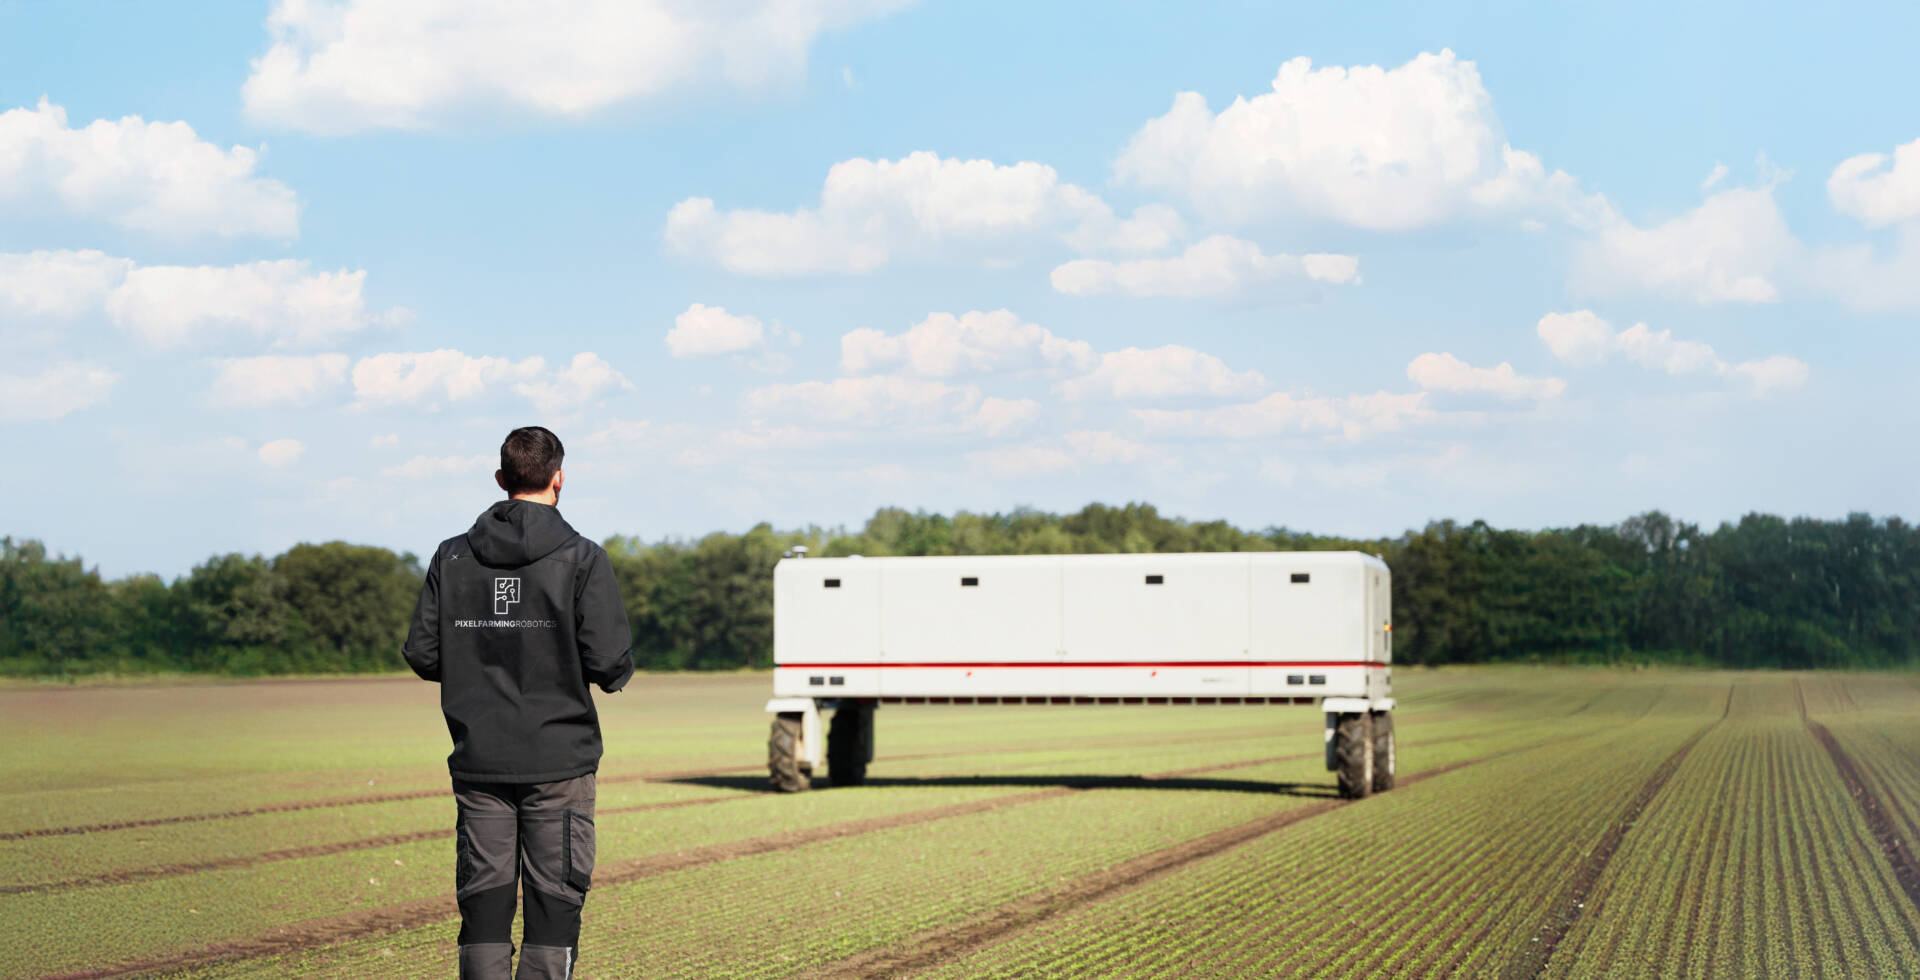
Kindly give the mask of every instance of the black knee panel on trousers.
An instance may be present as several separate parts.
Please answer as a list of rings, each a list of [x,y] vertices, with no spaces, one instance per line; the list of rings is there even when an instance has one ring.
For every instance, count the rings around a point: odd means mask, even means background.
[[[516,886],[511,882],[501,886],[475,891],[458,900],[462,921],[458,942],[461,946],[511,942],[511,929],[516,903]]]
[[[530,887],[526,892],[523,925],[523,944],[528,946],[577,947],[581,923],[581,905]]]

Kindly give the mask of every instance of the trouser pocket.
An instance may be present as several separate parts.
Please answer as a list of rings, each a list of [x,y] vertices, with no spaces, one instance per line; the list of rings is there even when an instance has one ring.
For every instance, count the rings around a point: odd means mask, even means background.
[[[570,810],[565,813],[566,862],[564,878],[567,885],[578,892],[582,898],[590,888],[595,861],[596,843],[594,822],[591,814]]]
[[[516,821],[512,814],[464,814],[457,826],[456,841],[456,896],[463,899],[474,892],[512,885],[516,877]]]
[[[467,824],[463,819],[456,825],[455,883],[457,892],[464,891],[471,882],[474,872],[473,849]]]

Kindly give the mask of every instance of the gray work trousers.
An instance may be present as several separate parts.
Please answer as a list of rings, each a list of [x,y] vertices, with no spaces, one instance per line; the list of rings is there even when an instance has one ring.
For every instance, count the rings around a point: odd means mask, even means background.
[[[591,773],[565,780],[536,784],[489,783],[452,779],[458,807],[455,887],[462,923],[459,938],[459,972],[462,980],[569,980],[577,957],[582,907],[589,887],[595,858],[595,775]],[[522,946],[516,975],[511,930],[515,910],[517,885],[523,888]]]

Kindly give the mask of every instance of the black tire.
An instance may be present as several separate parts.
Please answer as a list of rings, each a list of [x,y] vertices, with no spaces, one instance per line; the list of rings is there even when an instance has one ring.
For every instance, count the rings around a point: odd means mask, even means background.
[[[1373,775],[1371,786],[1374,793],[1386,792],[1395,786],[1395,739],[1390,712],[1376,712],[1372,718],[1374,752]]]
[[[1371,717],[1368,713],[1341,714],[1336,731],[1336,759],[1338,766],[1336,773],[1340,797],[1350,799],[1363,799],[1371,793],[1374,779],[1374,747]]]
[[[864,782],[868,765],[874,754],[873,709],[871,705],[854,703],[843,705],[835,710],[827,737],[826,756],[829,777],[835,787],[857,786]]]
[[[768,764],[772,788],[780,792],[792,793],[809,790],[811,781],[809,773],[802,769],[799,755],[802,727],[802,716],[798,713],[781,713],[773,720],[768,746],[769,751]]]

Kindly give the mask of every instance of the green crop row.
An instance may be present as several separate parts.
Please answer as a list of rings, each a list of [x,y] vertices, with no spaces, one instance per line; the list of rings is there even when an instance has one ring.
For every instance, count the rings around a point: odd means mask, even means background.
[[[1430,975],[1495,971],[1550,930],[1543,919],[1599,841],[1679,744],[1711,725],[1612,853],[1548,965],[1551,975],[1904,975],[1919,958],[1920,923],[1825,751],[1801,722],[1801,708],[1833,732],[1901,829],[1914,830],[1920,804],[1920,689],[1902,677],[1495,667],[1400,672],[1396,716],[1402,776],[1470,763],[1371,800],[1320,811],[1333,780],[1320,766],[1320,716],[1308,709],[1271,707],[884,707],[870,786],[779,797],[762,790],[765,676],[641,678],[671,697],[604,699],[608,754],[600,797],[600,882],[588,907],[583,976],[795,976],[855,968],[884,953],[928,942],[935,976]],[[439,760],[445,738],[427,698],[428,726],[412,715],[425,685],[361,681],[269,686],[251,710],[225,688],[192,689],[210,704],[182,703],[178,688],[119,692],[93,703],[95,734],[15,731],[57,713],[41,704],[1,722],[0,763],[48,752],[0,794],[0,829],[164,817],[413,788],[430,796],[10,841],[0,851],[0,884],[35,885],[211,860],[236,866],[0,897],[9,932],[0,975],[35,975],[166,955],[446,894],[451,880],[451,809]],[[185,976],[443,976],[452,973],[454,921],[178,972]],[[1110,891],[1087,891],[1126,862],[1303,806],[1313,817]],[[137,738],[153,773],[109,773],[100,737]],[[216,727],[266,730],[282,719],[287,734],[225,754],[210,749]],[[1090,778],[1201,770],[1163,787],[1081,789]],[[327,712],[364,727],[327,752]],[[719,775],[650,782],[637,776],[704,769]],[[696,867],[655,873],[655,862],[698,854]],[[339,852],[272,859],[277,851],[337,848]],[[426,835],[407,844],[379,844],[394,833]]]
[[[1119,774],[1159,768],[1178,768],[1209,763],[1220,759],[1223,747],[1219,742],[1198,740],[1190,742],[1176,742],[1149,753],[1136,749],[1123,752],[1108,751],[1104,759],[1090,753],[1081,754],[1054,752],[1035,753],[1029,758],[1000,757],[987,761],[1009,775],[1018,775],[1021,769],[1060,773]],[[1457,734],[1476,734],[1475,738],[1424,749],[1414,742],[1405,758],[1417,769],[1423,757],[1430,757],[1434,766],[1487,750],[1487,742],[1498,742],[1502,736],[1484,730],[1486,719],[1482,718],[1472,725],[1462,724]],[[1294,773],[1296,781],[1325,784],[1329,778],[1318,768],[1317,733],[1309,729],[1292,733],[1283,740],[1276,738],[1276,748],[1310,750],[1295,753],[1308,756],[1285,771]],[[836,794],[830,792],[803,797],[771,801],[786,811],[781,826],[793,825],[794,810],[806,808],[818,800],[833,798]],[[915,768],[933,765],[928,759],[917,762],[886,767],[884,773],[896,777],[906,775]],[[741,888],[727,887],[719,890],[729,901],[748,909],[755,908],[754,903],[741,898]],[[1053,716],[1057,734],[1061,727],[1075,723],[1077,712],[1055,712]],[[1207,794],[1189,792],[1180,794],[1154,793],[1155,800],[1203,796]],[[891,795],[901,792],[901,788],[891,786],[881,790],[862,790],[855,794],[840,793],[840,797],[881,792]],[[358,945],[365,950],[392,947],[386,940],[371,940]],[[696,873],[699,880],[711,881],[719,872],[713,868]],[[1191,833],[1197,834],[1213,828],[1210,823],[1192,826]],[[939,824],[943,835],[952,833],[950,821]],[[995,769],[982,767],[985,779],[994,779]],[[816,861],[814,857],[795,858],[804,864]],[[1244,756],[1248,746],[1240,745],[1233,748]],[[845,946],[844,940],[836,940],[835,951]],[[1228,773],[1209,774],[1224,780]],[[1192,803],[1181,803],[1177,805],[1192,809]],[[1019,762],[1017,767],[1008,768],[1009,762]],[[666,928],[657,923],[648,928]],[[1007,854],[1018,860],[1016,851]],[[819,848],[805,848],[811,854]],[[949,764],[951,760],[940,760],[940,764]],[[395,942],[412,942],[395,938]],[[247,967],[224,968],[243,970]]]
[[[917,776],[930,771],[970,771],[988,755],[1000,755],[1002,764],[1019,764],[1022,758],[1052,758],[1067,766],[1075,762],[1066,749],[1127,749],[1135,756],[1143,748],[1168,744],[1268,743],[1304,753],[1318,750],[1317,716],[1302,711],[1268,707],[1180,710],[1135,708],[1078,710],[1068,719],[1058,709],[995,707],[884,711],[878,773]],[[15,886],[34,886],[207,862],[235,861],[294,848],[353,845],[354,841],[397,834],[423,834],[448,825],[448,804],[442,775],[399,784],[383,779],[359,788],[362,796],[414,792],[422,797],[254,814],[250,816],[22,839],[0,852],[0,880]],[[619,764],[603,770],[602,806],[631,807],[682,799],[708,792],[692,786],[635,781],[633,764]],[[1489,719],[1485,710],[1457,709],[1408,713],[1430,740],[1482,733]],[[757,744],[714,762],[728,762],[733,786],[756,780],[753,762],[760,749]],[[199,808],[215,803],[238,807],[288,801],[221,793],[208,781]],[[142,809],[143,798],[125,793],[116,816],[136,820],[169,817],[172,808]],[[956,743],[955,728],[969,732],[968,738]],[[763,715],[749,720],[764,725]]]
[[[1047,924],[1005,947],[953,963],[937,976],[1100,975],[1434,975],[1485,968],[1484,954],[1511,950],[1526,941],[1545,894],[1551,893],[1601,807],[1587,805],[1584,796],[1618,800],[1651,768],[1635,744],[1651,740],[1645,732],[1594,735],[1473,766],[1286,830],[1100,905]],[[1572,771],[1556,760],[1568,745],[1606,761]],[[1542,819],[1539,804],[1552,798],[1554,819]]]
[[[0,914],[13,921],[59,924],[61,929],[31,930],[0,956],[0,974],[21,962],[65,966],[243,938],[273,926],[443,894],[450,879],[451,834],[443,838],[164,879],[59,892],[0,896]],[[864,793],[822,791],[795,797],[674,783],[665,790],[689,796],[740,793],[740,800],[724,805],[605,815],[598,821],[603,862],[614,862],[763,835],[1028,791],[1031,774],[1113,775],[1218,764],[1268,753],[1239,741],[1218,742],[1172,742],[1150,750],[1048,751],[986,757],[921,760],[899,766],[908,778],[921,773],[946,779],[926,785],[899,785]],[[388,832],[382,821],[386,808],[359,808],[368,835]],[[1296,731],[1290,738],[1295,755],[1317,746],[1317,734]],[[83,947],[68,942],[65,928],[86,927],[93,939]],[[441,801],[443,823],[451,823],[451,802]],[[289,879],[304,883],[298,890],[284,888]]]
[[[1920,958],[1912,942],[1915,911],[1900,893],[1827,755],[1801,723],[1791,684],[1760,682],[1731,718],[1703,740],[1647,812],[1596,888],[1593,911],[1568,938],[1568,954],[1552,963],[1555,976],[1666,976],[1676,975],[1899,976]]]
[[[596,889],[590,900],[582,959],[596,976],[779,976],[886,943],[1149,850],[1289,807],[1311,804],[1313,799],[1258,792],[1131,789],[1105,789],[1060,793],[1002,809],[893,828]],[[299,976],[354,976],[393,942],[418,948],[453,929],[451,922],[411,934],[376,938],[275,963],[237,965],[197,976],[269,975],[279,970]],[[1224,770],[1212,775],[1223,781],[1296,780],[1307,774],[1299,763]],[[895,793],[893,789],[859,789],[838,795],[878,797]]]

